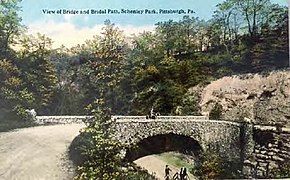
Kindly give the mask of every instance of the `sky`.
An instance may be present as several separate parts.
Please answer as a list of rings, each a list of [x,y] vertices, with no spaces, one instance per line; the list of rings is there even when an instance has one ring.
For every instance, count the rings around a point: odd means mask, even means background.
[[[153,30],[156,23],[161,21],[165,21],[170,19],[175,20],[179,20],[185,15],[194,16],[206,20],[210,19],[213,13],[216,9],[215,6],[219,3],[223,2],[225,0],[61,0],[24,0],[19,4],[23,11],[19,14],[22,18],[22,23],[27,27],[30,34],[40,33],[45,34],[53,40],[53,47],[55,48],[61,46],[62,44],[68,47],[71,47],[83,42],[87,39],[91,38],[96,34],[100,33],[105,20],[108,19],[119,27],[127,36]],[[159,9],[168,10],[184,10],[186,14],[160,14]],[[143,14],[125,14],[121,13],[121,9],[128,10],[144,10]],[[287,6],[287,0],[272,0],[272,2]],[[106,10],[106,14],[92,14],[92,10]],[[155,9],[158,14],[144,14],[146,9],[151,10]],[[74,11],[78,11],[79,14],[74,14],[64,13],[64,10]],[[116,13],[114,14],[109,13],[108,9],[113,10],[118,10],[120,14]],[[54,11],[54,14],[45,13],[47,9],[49,11]],[[80,14],[80,11],[88,12],[90,14]],[[57,14],[58,9],[61,13]]]

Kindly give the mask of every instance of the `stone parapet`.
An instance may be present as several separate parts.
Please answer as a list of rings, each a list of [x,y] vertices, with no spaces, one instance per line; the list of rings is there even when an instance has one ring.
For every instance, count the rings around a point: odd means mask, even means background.
[[[150,120],[207,120],[209,119],[208,116],[157,116],[153,119]],[[112,116],[112,119],[119,120],[140,120],[147,119],[146,116]]]
[[[41,125],[52,124],[65,124],[80,123],[84,123],[85,120],[88,120],[94,117],[92,116],[36,116],[36,120],[35,118],[36,123]]]

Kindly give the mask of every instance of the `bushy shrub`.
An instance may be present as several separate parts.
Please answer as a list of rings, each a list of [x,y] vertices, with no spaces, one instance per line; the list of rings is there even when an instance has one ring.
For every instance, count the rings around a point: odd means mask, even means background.
[[[157,180],[157,178],[153,175],[148,173],[148,171],[144,170],[132,163],[129,163],[126,168],[123,168],[122,176],[121,174],[122,179],[127,180]]]
[[[111,180],[114,179],[140,179],[149,180],[154,178],[144,171],[134,167],[129,163],[129,164],[124,161],[124,154],[122,153],[125,148],[118,141],[114,140],[113,136],[112,121],[107,112],[109,108],[101,108],[99,107],[92,111],[94,114],[94,121],[87,124],[89,126],[85,128],[81,134],[80,139],[76,141],[76,144],[80,146],[80,151],[74,151],[76,152],[80,152],[83,160],[79,160],[80,165],[77,170],[77,175],[74,179],[81,179],[79,180],[88,179]]]
[[[200,115],[200,108],[198,102],[199,102],[199,98],[198,93],[194,92],[189,92],[184,95],[182,99],[181,106],[179,107],[179,111],[177,111],[178,109],[177,107],[176,111],[179,113],[177,113],[175,114],[182,115]]]
[[[222,115],[222,109],[223,111],[222,105],[218,104],[220,103],[215,103],[215,104],[209,114],[209,119],[211,119],[216,120],[221,119]]]
[[[290,176],[290,161],[287,161],[281,164],[280,165],[280,166],[269,171],[269,178],[289,178]]]
[[[221,157],[218,156],[211,152],[205,152],[201,158],[201,159],[198,165],[192,170],[192,174],[196,176],[201,179],[228,179],[241,178],[241,171],[239,171],[241,165],[239,161],[230,161],[226,160]]]

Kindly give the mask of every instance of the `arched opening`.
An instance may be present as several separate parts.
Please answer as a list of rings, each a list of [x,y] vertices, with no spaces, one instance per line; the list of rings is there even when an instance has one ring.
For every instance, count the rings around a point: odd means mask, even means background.
[[[126,156],[126,160],[131,161],[131,162],[142,157],[150,155],[163,153],[166,152],[172,152],[172,151],[194,156],[198,158],[201,154],[202,153],[202,149],[200,145],[197,141],[192,138],[187,136],[170,133],[171,134],[163,134],[157,135],[143,139],[134,146],[128,149],[127,150]]]

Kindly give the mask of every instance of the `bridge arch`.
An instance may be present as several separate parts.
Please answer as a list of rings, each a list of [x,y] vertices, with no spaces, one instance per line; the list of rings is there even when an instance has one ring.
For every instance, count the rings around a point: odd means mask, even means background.
[[[242,129],[242,125],[239,123],[226,121],[210,120],[206,117],[202,116],[159,116],[155,119],[148,119],[144,116],[113,116],[111,120],[115,121],[114,125],[115,131],[114,137],[123,144],[128,147],[133,146],[139,143],[143,143],[149,140],[155,140],[156,137],[160,138],[166,134],[174,134],[174,137],[188,137],[196,141],[203,151],[212,151],[225,158],[236,159],[241,157],[242,141],[243,133],[241,133]]]
[[[199,142],[191,137],[189,136],[178,134],[173,133],[170,133],[166,134],[159,134],[155,135],[142,139],[134,145],[128,148],[126,152],[126,156],[125,159],[131,161],[133,161],[140,158],[148,155],[164,153],[165,152],[170,152],[172,151],[194,156],[198,158],[202,152],[202,148]]]

